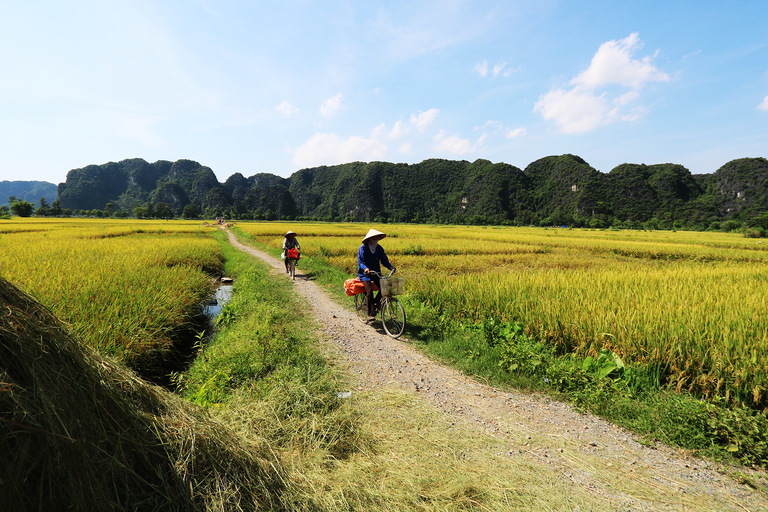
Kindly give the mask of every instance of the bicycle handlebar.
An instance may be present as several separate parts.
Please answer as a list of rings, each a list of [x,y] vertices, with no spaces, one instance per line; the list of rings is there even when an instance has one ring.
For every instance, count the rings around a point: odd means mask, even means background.
[[[381,278],[388,278],[392,276],[395,272],[396,269],[394,268],[385,276],[378,272],[371,270],[369,270],[369,274],[371,274],[379,276]]]

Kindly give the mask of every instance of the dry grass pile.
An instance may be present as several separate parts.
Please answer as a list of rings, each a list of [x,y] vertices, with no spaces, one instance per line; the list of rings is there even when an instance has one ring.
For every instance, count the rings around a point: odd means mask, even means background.
[[[25,511],[32,510],[181,510],[190,511],[283,509],[285,477],[280,465],[266,444],[239,436],[208,417],[205,411],[158,387],[147,384],[131,372],[80,344],[50,312],[0,277],[0,500],[3,510]]]

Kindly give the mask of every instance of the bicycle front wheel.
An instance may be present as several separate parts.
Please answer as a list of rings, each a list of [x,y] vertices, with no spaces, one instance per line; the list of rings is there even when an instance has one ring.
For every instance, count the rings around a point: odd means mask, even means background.
[[[293,259],[292,258],[289,262],[289,270],[290,276],[292,280],[295,280],[295,260]]]
[[[359,320],[364,323],[368,323],[367,298],[365,293],[360,293],[355,295],[355,309]]]
[[[391,297],[382,299],[381,317],[383,326],[388,335],[393,338],[398,338],[404,331],[406,321],[404,308],[403,307],[399,300],[393,297]]]

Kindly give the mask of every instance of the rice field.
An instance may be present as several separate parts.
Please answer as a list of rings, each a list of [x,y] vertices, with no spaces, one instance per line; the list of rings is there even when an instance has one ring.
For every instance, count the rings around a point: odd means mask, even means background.
[[[0,220],[0,275],[33,296],[61,319],[68,323],[80,339],[102,352],[115,356],[136,367],[162,359],[172,347],[174,333],[199,312],[201,300],[211,292],[210,274],[219,270],[224,265],[220,246],[212,234],[216,228],[202,226],[201,222],[71,219],[32,219]]]
[[[447,317],[474,324],[488,318],[524,323],[531,333],[580,356],[593,355],[603,348],[612,349],[627,361],[666,368],[668,380],[680,390],[687,390],[707,396],[716,396],[762,408],[768,407],[768,288],[768,243],[732,233],[610,231],[531,228],[398,225],[247,223],[237,225],[263,243],[279,248],[286,230],[297,232],[304,255],[325,257],[329,263],[353,275],[357,248],[370,226],[388,233],[381,243],[402,277],[406,277],[406,290],[412,300],[422,301]]]

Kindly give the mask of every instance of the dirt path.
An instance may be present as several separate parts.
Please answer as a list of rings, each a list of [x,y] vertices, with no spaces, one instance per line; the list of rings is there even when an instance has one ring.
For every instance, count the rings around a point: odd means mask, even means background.
[[[768,511],[768,495],[732,480],[718,465],[691,457],[682,451],[664,446],[647,447],[637,442],[635,436],[599,418],[575,412],[567,405],[539,396],[502,391],[479,383],[454,370],[432,362],[407,344],[407,340],[393,340],[376,326],[363,325],[352,312],[334,302],[314,283],[304,277],[298,267],[295,282],[296,289],[307,299],[324,331],[346,356],[352,369],[358,375],[360,389],[388,386],[401,386],[430,401],[452,417],[498,436],[507,448],[509,458],[521,457],[540,465],[544,471],[557,471],[566,479],[617,506],[617,510],[657,510]],[[228,237],[234,246],[267,262],[279,272],[285,272],[282,261],[239,243],[231,232]],[[744,470],[746,474],[766,488],[766,474]]]

